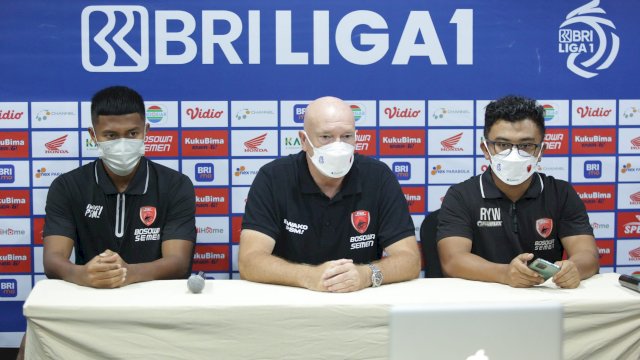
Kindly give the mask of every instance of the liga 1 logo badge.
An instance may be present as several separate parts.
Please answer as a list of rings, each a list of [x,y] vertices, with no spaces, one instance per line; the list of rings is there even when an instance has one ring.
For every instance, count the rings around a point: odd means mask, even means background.
[[[149,206],[144,206],[140,208],[140,218],[143,223],[147,226],[150,226],[155,221],[157,213],[155,207]]]
[[[549,218],[541,218],[543,219],[538,219],[536,222],[536,229],[540,236],[544,238],[547,238],[551,233],[553,226],[553,220]]]
[[[352,212],[351,217],[351,222],[355,230],[359,232],[360,234],[364,234],[368,228],[370,221],[370,215],[368,211],[364,210],[360,210]]]

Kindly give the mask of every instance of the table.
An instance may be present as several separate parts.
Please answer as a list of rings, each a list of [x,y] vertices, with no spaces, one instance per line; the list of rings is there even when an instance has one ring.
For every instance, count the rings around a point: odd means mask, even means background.
[[[558,301],[564,306],[564,356],[568,359],[640,359],[640,294],[620,286],[617,281],[618,274],[600,274],[582,282],[578,289],[559,289],[549,281],[542,286],[526,289],[516,289],[504,285],[455,279],[421,279],[343,294],[313,292],[305,289],[255,283],[241,280],[208,280],[202,294],[192,294],[187,291],[186,280],[155,281],[130,285],[119,289],[93,289],[57,280],[44,280],[37,283],[24,305],[24,313],[28,320],[26,354],[28,359],[80,359],[84,358],[145,359],[388,359],[388,327],[390,306],[398,304],[486,302],[523,302]]]

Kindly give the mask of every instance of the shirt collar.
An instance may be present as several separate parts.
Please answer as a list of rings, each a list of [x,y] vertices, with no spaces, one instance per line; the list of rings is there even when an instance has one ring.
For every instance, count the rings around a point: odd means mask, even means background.
[[[148,188],[149,178],[149,162],[145,157],[141,157],[140,161],[135,174],[124,193],[128,195],[141,195],[145,194]],[[107,195],[113,195],[118,193],[118,192],[105,169],[101,159],[97,159],[94,164],[94,178],[97,184],[103,191]]]
[[[342,196],[350,195],[360,193],[362,188],[359,178],[359,159],[360,155],[354,153],[354,162],[349,172],[345,176],[343,180],[342,186],[336,197],[339,198]],[[299,172],[300,186],[302,193],[312,194],[313,193],[322,193],[318,186],[311,176],[306,156],[306,152],[302,151],[297,155],[297,159]]]
[[[491,168],[489,167],[479,178],[479,184],[482,197],[488,199],[504,198],[503,194],[496,185],[491,174]],[[523,197],[524,198],[536,198],[541,194],[544,188],[543,179],[539,173],[536,172],[532,175],[533,179]]]

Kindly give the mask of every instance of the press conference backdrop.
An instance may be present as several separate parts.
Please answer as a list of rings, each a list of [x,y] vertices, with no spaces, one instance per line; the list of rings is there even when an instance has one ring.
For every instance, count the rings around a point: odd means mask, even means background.
[[[196,187],[198,237],[193,268],[217,279],[238,278],[237,255],[241,220],[249,187],[259,168],[273,159],[300,151],[299,131],[307,102],[322,95],[334,95],[348,100],[357,122],[357,151],[380,159],[391,167],[402,186],[418,232],[424,215],[439,208],[447,188],[487,169],[479,147],[485,107],[488,101],[512,92],[536,98],[545,106],[546,152],[538,170],[571,182],[587,206],[600,250],[603,272],[640,273],[640,85],[638,71],[640,42],[639,3],[635,1],[455,1],[447,0],[361,1],[163,1],[123,2],[115,6],[106,1],[44,1],[4,0],[0,25],[0,302],[0,346],[16,346],[26,326],[21,307],[35,282],[43,278],[42,235],[46,194],[54,177],[95,159],[98,151],[85,130],[90,124],[89,98],[99,89],[119,83],[133,87],[143,95],[151,130],[146,139],[146,155],[189,176]]]

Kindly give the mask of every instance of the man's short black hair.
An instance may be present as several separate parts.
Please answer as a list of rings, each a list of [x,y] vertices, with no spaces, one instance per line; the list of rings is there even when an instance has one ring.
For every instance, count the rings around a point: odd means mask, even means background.
[[[544,108],[532,99],[521,96],[509,95],[496,100],[492,101],[486,106],[485,116],[484,137],[487,138],[490,130],[497,120],[502,120],[512,122],[522,121],[526,119],[532,120],[538,127],[543,138],[545,133],[544,114]]]
[[[138,113],[144,122],[145,116],[145,110],[144,101],[141,95],[134,90],[124,86],[112,86],[98,91],[93,97],[91,103],[91,115],[92,125],[95,126],[98,120],[98,116],[103,115],[122,115]]]

